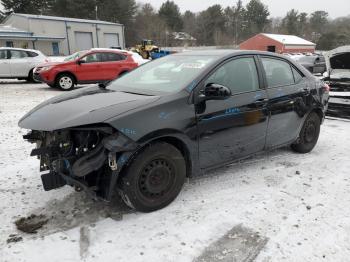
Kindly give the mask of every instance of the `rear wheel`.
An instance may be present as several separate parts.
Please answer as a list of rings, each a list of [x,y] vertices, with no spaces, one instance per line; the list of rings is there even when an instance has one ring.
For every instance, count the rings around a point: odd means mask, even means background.
[[[318,140],[319,135],[320,131],[320,127],[321,121],[319,116],[315,112],[311,112],[306,119],[302,128],[300,132],[298,141],[290,146],[295,151],[299,153],[307,153],[311,151],[315,146]]]
[[[175,147],[166,143],[155,143],[147,148],[139,154],[136,157],[126,171],[121,181],[120,192],[125,203],[132,208],[142,212],[151,212],[163,208],[172,202],[180,192],[185,180],[186,174],[186,166],[185,161],[180,151]]]
[[[26,77],[26,81],[28,82],[35,83],[40,83],[40,81],[35,80],[34,77],[33,69],[29,72],[28,77],[27,79]]]
[[[74,79],[72,75],[68,74],[62,74],[57,77],[55,85],[56,85],[56,87],[61,89],[65,91],[72,90],[74,87]]]

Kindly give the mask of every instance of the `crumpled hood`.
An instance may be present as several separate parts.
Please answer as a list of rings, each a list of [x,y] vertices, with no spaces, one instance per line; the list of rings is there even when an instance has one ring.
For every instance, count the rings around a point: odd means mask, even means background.
[[[44,131],[51,131],[71,127],[104,122],[107,119],[114,117],[138,107],[142,107],[159,99],[159,96],[148,96],[119,92],[94,86],[95,87],[82,88],[50,99],[40,104],[20,119],[19,126],[23,128]]]
[[[339,57],[345,54],[350,54],[350,46],[343,46],[332,50],[325,53],[324,54],[328,75],[333,79],[335,79],[350,78],[350,69],[336,68],[333,67],[331,60],[339,56]],[[350,63],[350,60],[349,62],[346,63]]]

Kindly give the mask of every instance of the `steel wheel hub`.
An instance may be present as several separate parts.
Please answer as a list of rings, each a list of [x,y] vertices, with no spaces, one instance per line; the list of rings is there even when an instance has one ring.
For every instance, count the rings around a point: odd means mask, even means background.
[[[71,78],[67,77],[62,77],[59,81],[60,87],[62,87],[64,89],[68,89],[72,87],[73,83]]]
[[[143,170],[140,177],[139,184],[141,191],[144,196],[153,198],[163,196],[172,186],[174,182],[173,168],[171,166],[166,160],[160,159],[158,160],[154,160],[147,164]]]
[[[313,141],[315,137],[316,133],[316,128],[313,122],[309,122],[305,130],[305,137],[304,137],[306,142],[308,142],[308,143]]]

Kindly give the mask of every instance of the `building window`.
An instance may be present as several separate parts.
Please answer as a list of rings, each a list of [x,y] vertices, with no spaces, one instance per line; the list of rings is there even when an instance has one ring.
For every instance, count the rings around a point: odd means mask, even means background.
[[[13,41],[6,41],[6,47],[14,47]]]
[[[58,56],[59,54],[59,46],[58,42],[53,42],[52,45],[53,54],[54,56]]]

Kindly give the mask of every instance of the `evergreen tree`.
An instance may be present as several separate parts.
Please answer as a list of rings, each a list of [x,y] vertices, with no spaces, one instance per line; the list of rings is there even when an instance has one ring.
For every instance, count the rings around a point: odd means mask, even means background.
[[[289,11],[286,16],[282,21],[282,27],[283,33],[294,35],[298,35],[300,26],[299,23],[299,12],[294,9],[293,9]]]
[[[135,42],[135,23],[134,25],[136,10],[137,12],[137,6],[135,0],[97,0],[97,11],[98,9],[97,15],[98,19],[111,22],[120,23],[125,26],[125,35],[126,41],[130,46],[130,42]]]
[[[182,17],[183,29],[186,32],[192,36],[194,36],[196,33],[195,27],[196,25],[196,14],[190,11],[186,11]]]
[[[247,25],[247,24],[244,19],[245,13],[246,12],[241,0],[238,0],[235,6],[229,7],[226,8],[224,12],[225,17],[226,21],[226,27],[227,33],[232,39],[231,43],[234,43],[236,46],[239,43],[242,33],[245,29]]]
[[[172,1],[167,0],[165,3],[163,3],[159,10],[158,15],[159,13],[159,17],[165,21],[167,25],[169,30],[174,31],[178,31],[182,30],[183,26],[181,16],[181,14],[178,6]]]
[[[323,33],[325,29],[328,24],[328,13],[324,11],[316,11],[312,13],[310,19],[310,26],[312,31],[318,33]]]
[[[225,17],[221,5],[213,5],[206,10],[201,12],[198,17],[197,22],[197,32],[196,37],[199,43],[199,44],[210,45],[219,45],[223,39],[223,35],[225,26]]]
[[[68,17],[76,18],[89,19],[95,19],[95,7],[96,3],[95,0],[73,0],[75,1],[67,0],[52,0],[54,1],[53,6],[50,13],[53,15],[57,16]]]
[[[269,25],[269,21],[270,22],[268,18],[270,14],[267,6],[266,6],[259,0],[252,0],[247,4],[246,9],[245,16],[245,20],[247,24],[247,27],[245,31],[246,36],[251,36],[265,31],[265,28]]]
[[[54,0],[1,0],[1,4],[2,4],[4,8],[6,13],[10,13],[13,12],[17,13],[34,14],[47,14],[50,12]]]

